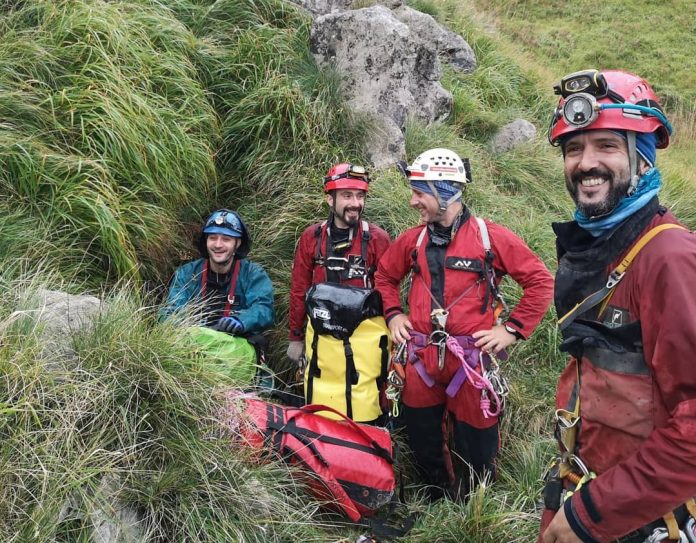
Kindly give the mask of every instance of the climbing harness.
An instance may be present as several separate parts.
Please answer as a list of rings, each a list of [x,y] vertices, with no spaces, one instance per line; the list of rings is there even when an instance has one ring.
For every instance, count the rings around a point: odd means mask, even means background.
[[[480,407],[483,414],[486,418],[498,416],[502,411],[504,403],[504,399],[509,390],[504,378],[500,375],[497,364],[495,364],[495,370],[492,364],[487,371],[484,366],[484,353],[479,350],[479,361],[481,369],[481,375],[467,363],[465,352],[455,337],[448,335],[446,339],[446,347],[461,361],[461,367],[473,386],[482,391],[480,402]],[[487,375],[494,375],[494,380],[498,385],[497,389],[493,384]]]
[[[226,317],[230,315],[231,309],[235,302],[235,290],[240,268],[240,260],[236,259],[235,260],[232,265],[232,273],[226,298],[226,302],[221,316]],[[202,300],[206,297],[209,268],[209,264],[208,259],[205,259],[203,265],[201,287],[200,295]]]
[[[579,361],[575,359],[576,373],[576,382],[571,395],[572,409],[556,409],[556,433],[562,449],[561,456],[557,458],[547,472],[544,499],[547,508],[557,510],[563,502],[575,493],[584,491],[582,487],[597,477],[576,454],[577,436],[581,418],[580,413],[580,376]],[[645,245],[662,231],[675,228],[684,229],[680,224],[666,223],[652,228],[638,240],[616,268],[611,271],[604,287],[588,296],[559,319],[558,328],[563,331],[578,317],[600,304],[598,315],[602,318],[616,287],[625,275],[632,262]],[[663,515],[664,526],[656,526],[642,543],[657,543],[663,541],[676,541],[680,543],[696,543],[696,503],[691,499],[686,505],[690,515],[682,531],[673,512]],[[563,479],[566,479],[572,488],[563,489]]]
[[[361,255],[331,256],[329,249],[329,244],[331,237],[331,227],[328,221],[324,220],[315,230],[316,246],[314,264],[323,267],[328,271],[341,272],[345,274],[344,280],[351,280],[362,276],[364,288],[372,288],[370,276],[374,271],[373,267],[368,267],[368,248],[371,235],[369,231],[369,222],[361,220],[362,235],[361,240]],[[353,245],[354,228],[350,228],[347,242],[333,246],[334,250],[344,251]],[[323,229],[326,229],[326,241],[325,254],[322,256],[321,238]]]

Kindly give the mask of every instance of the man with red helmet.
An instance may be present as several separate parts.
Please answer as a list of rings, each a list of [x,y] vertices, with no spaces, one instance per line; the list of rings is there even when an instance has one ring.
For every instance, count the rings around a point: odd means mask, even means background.
[[[339,163],[329,169],[324,179],[324,191],[330,211],[328,219],[305,228],[299,240],[294,259],[291,279],[289,311],[289,343],[286,356],[299,364],[305,352],[305,330],[307,319],[305,296],[311,286],[324,283],[366,288],[372,288],[374,275],[378,261],[390,243],[390,237],[383,229],[362,219],[370,180],[367,170],[361,166],[349,163]]]
[[[656,149],[667,147],[672,129],[647,81],[627,72],[590,70],[567,75],[555,89],[561,97],[549,130],[549,140],[563,151],[566,186],[576,206],[574,221],[554,224],[559,262],[555,285],[555,301],[562,338],[561,350],[570,353],[569,363],[559,379],[556,402],[557,430],[561,456],[548,473],[544,494],[545,509],[539,541],[546,543],[696,541],[696,506],[691,498],[696,494],[696,374],[692,362],[696,346],[696,240],[657,199],[662,177],[655,166]]]
[[[439,148],[429,150],[418,156],[409,168],[402,167],[413,189],[410,205],[420,212],[423,225],[409,229],[397,238],[379,263],[375,283],[382,296],[385,314],[394,344],[406,344],[405,382],[402,394],[404,420],[411,449],[432,500],[448,495],[460,496],[469,494],[471,482],[495,479],[495,459],[499,444],[498,421],[504,390],[492,386],[496,376],[489,352],[504,357],[504,349],[519,339],[527,339],[545,314],[552,298],[552,278],[542,262],[517,235],[497,224],[473,217],[462,201],[462,190],[471,180],[468,165],[453,150]],[[498,311],[504,307],[497,286],[506,274],[523,287],[523,297],[503,321]],[[462,469],[453,469],[453,457],[444,452],[446,417],[451,421],[454,458],[462,461]],[[408,300],[408,313],[404,313],[401,303],[401,283],[411,273]]]

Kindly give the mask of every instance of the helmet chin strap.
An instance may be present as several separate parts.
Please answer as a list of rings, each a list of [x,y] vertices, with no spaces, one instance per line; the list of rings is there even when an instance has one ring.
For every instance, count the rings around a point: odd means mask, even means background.
[[[626,130],[629,165],[629,173],[631,177],[627,192],[627,196],[631,196],[636,191],[640,177],[638,155],[636,143],[636,132],[631,130]]]
[[[439,204],[439,208],[438,217],[440,217],[444,214],[446,210],[451,204],[459,199],[462,195],[461,189],[459,190],[451,197],[447,201],[443,201],[437,189],[432,181],[428,180],[426,182],[435,196]]]

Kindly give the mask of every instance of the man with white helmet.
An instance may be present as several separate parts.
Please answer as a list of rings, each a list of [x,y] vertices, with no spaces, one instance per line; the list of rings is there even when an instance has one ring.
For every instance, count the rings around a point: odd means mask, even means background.
[[[468,164],[449,149],[432,149],[419,155],[410,167],[403,168],[412,189],[410,205],[420,212],[423,225],[411,228],[398,237],[380,261],[376,277],[376,285],[382,296],[385,313],[393,341],[408,346],[404,388],[402,394],[404,419],[411,447],[433,500],[450,493],[468,495],[471,481],[495,478],[495,458],[498,447],[498,417],[502,401],[490,387],[491,353],[504,357],[504,350],[517,340],[528,338],[546,312],[552,296],[552,279],[544,265],[519,237],[500,225],[474,218],[462,201],[462,190],[471,180]],[[501,321],[500,311],[504,306],[497,287],[504,275],[509,275],[522,286],[524,293],[518,305]],[[464,462],[463,471],[455,475],[451,458],[443,452],[446,437],[442,430],[446,418],[452,421],[454,453]],[[408,300],[409,314],[404,313],[400,302],[400,285],[412,273]]]
[[[574,221],[554,224],[559,262],[556,278],[555,302],[562,338],[561,350],[570,353],[569,363],[559,379],[556,402],[557,431],[561,455],[548,474],[544,494],[545,508],[539,540],[545,543],[696,541],[696,425],[696,373],[693,360],[696,349],[696,240],[658,200],[661,174],[655,166],[656,149],[667,147],[672,129],[647,81],[628,72],[588,70],[567,75],[555,88],[561,96],[549,129],[549,140],[563,151],[566,186],[576,206]]]

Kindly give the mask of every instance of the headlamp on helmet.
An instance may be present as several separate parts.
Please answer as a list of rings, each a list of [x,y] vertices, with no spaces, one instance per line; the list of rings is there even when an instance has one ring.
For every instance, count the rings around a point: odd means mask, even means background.
[[[548,134],[551,145],[558,145],[561,137],[583,129],[627,130],[642,133],[658,132],[658,148],[667,147],[673,129],[663,112],[653,91],[645,81],[630,73],[618,71],[599,72],[595,69],[572,73],[564,78],[554,88],[555,93],[562,96],[552,118]]]
[[[554,86],[554,93],[565,98],[573,94],[583,92],[599,98],[606,96],[608,92],[608,87],[606,79],[602,73],[595,69],[576,72],[568,75],[561,79],[560,83]]]
[[[214,211],[207,219],[203,229],[203,234],[214,234],[216,233],[232,237],[241,238],[243,233],[241,222],[237,215],[232,211],[225,209]]]
[[[341,163],[331,167],[324,179],[324,192],[328,193],[333,190],[346,189],[362,190],[367,192],[371,181],[366,168],[362,166],[349,163]]]

